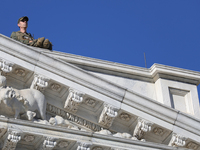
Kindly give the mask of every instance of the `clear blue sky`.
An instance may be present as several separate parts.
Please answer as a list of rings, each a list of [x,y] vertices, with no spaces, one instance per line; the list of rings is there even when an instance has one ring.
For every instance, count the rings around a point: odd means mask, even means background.
[[[145,67],[144,58],[144,51],[146,54],[148,69],[153,63],[158,63],[187,69],[200,71],[200,0],[112,0],[58,0],[60,1],[52,0],[33,1],[21,0],[14,1],[6,0],[0,2],[1,34],[10,36],[11,32],[18,30],[17,23],[18,18],[25,15],[29,17],[29,23],[28,32],[33,33],[35,38],[43,36],[50,39],[54,46],[53,47],[54,50],[90,57],[143,67]]]
[[[200,71],[200,0],[40,0],[31,1],[23,0],[2,0],[0,3],[0,14],[1,22],[0,27],[1,31],[0,33],[10,37],[11,31],[18,31],[17,20],[22,16],[29,16],[29,23],[28,32],[33,33],[35,38],[44,37],[49,38],[53,45],[53,50],[79,55],[106,60],[142,67],[145,67],[144,58],[144,51],[146,54],[148,68],[156,63],[183,68],[191,70]]]

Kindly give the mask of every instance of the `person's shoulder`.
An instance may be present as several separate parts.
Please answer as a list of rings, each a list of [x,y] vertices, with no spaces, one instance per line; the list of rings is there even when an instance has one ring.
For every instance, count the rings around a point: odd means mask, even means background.
[[[10,38],[11,36],[11,38],[16,35],[16,31],[13,31],[11,34]]]
[[[18,31],[14,31],[12,32],[10,37],[15,39],[16,38],[16,34],[20,32]]]

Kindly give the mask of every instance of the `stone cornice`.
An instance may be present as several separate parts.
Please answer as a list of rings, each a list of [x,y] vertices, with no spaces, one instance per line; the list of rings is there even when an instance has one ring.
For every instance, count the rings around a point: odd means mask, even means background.
[[[85,69],[102,73],[106,73],[119,76],[125,76],[130,75],[127,77],[137,78],[143,80],[151,82],[155,82],[158,78],[159,77],[165,78],[173,80],[176,80],[189,83],[198,85],[200,82],[200,73],[196,71],[193,71],[185,69],[174,67],[158,64],[154,64],[149,68],[145,68],[134,66],[122,64],[119,63],[102,60],[86,57],[71,54],[59,52],[45,52],[44,53],[49,55],[50,56],[61,59],[67,62],[80,66]]]
[[[62,140],[66,140],[75,141],[78,139],[85,139],[83,140],[88,141],[92,144],[99,145],[99,146],[116,147],[121,148],[132,149],[134,148],[139,150],[141,146],[143,150],[145,146],[146,150],[157,149],[176,150],[174,149],[181,150],[187,150],[184,148],[176,148],[169,146],[164,145],[162,144],[147,142],[143,142],[135,140],[122,138],[99,134],[92,132],[87,132],[75,130],[48,125],[34,123],[27,121],[3,118],[0,117],[0,123],[7,121],[7,128],[12,130],[13,128],[11,127],[15,126],[22,133],[34,134],[36,136],[40,136],[41,134],[46,137],[51,137],[58,138],[58,139],[62,137]]]
[[[155,64],[150,67],[151,75],[154,80],[155,81],[160,78],[170,79],[171,80],[175,80],[192,84],[198,85],[200,82],[200,72],[194,71],[189,70],[180,68],[174,67],[159,64]]]
[[[48,55],[52,57],[57,58],[66,62],[78,65],[87,66],[86,68],[91,68],[91,70],[96,70],[96,69],[100,72],[101,72],[103,67],[103,72],[110,71],[108,72],[113,71],[112,74],[116,75],[121,74],[128,74],[135,77],[136,76],[141,76],[137,78],[139,78],[142,80],[147,80],[153,82],[155,82],[159,77],[172,79],[173,80],[177,80],[189,83],[198,85],[200,82],[200,73],[196,71],[193,71],[185,69],[174,67],[158,64],[153,64],[149,69],[145,68],[128,65],[102,60],[86,57],[70,54],[55,51],[51,52],[37,48],[28,46],[7,37],[1,34],[0,33],[1,43],[5,43],[2,45],[5,46],[11,50],[10,45],[11,47],[14,43],[6,45],[4,40],[13,41],[18,44],[15,47],[16,50],[20,47],[21,50],[16,52],[19,53],[22,57],[23,55],[27,58],[29,58],[29,61],[33,60],[37,61],[39,57],[39,55]],[[34,49],[34,55],[33,52],[29,55],[28,51],[27,53],[27,48],[30,49]],[[13,50],[11,54],[15,54]],[[26,50],[23,49],[25,48]]]
[[[140,95],[131,91],[127,91],[125,95],[125,97],[121,106],[121,109],[132,111],[137,115],[137,113],[141,115],[142,115],[141,112],[146,112],[144,113],[151,115],[149,116],[148,115],[142,118],[149,120],[151,119],[148,117],[152,116],[156,116],[155,117],[160,119],[164,121],[165,123],[169,123],[169,127],[167,124],[165,127],[173,131],[175,128],[179,130],[179,132],[186,136],[190,135],[191,134],[195,136],[197,141],[200,140],[200,130],[199,123],[200,125],[200,120],[193,117],[189,115],[182,113],[179,111],[171,108],[165,105],[163,105],[148,98]]]
[[[13,60],[12,61],[19,65],[22,65],[23,67],[36,73],[39,72],[49,78],[54,77],[56,82],[62,81],[62,84],[66,84],[73,88],[73,84],[78,84],[77,89],[86,93],[89,91],[91,95],[92,92],[99,96],[103,101],[105,97],[109,102],[109,103],[114,105],[114,106],[124,110],[130,109],[132,113],[136,113],[140,111],[137,115],[142,117],[148,120],[145,116],[150,115],[157,119],[162,121],[166,124],[170,125],[165,127],[173,131],[173,127],[177,127],[182,132],[183,130],[185,135],[189,132],[197,137],[198,141],[200,141],[200,127],[199,125],[200,121],[192,117],[182,113],[153,100],[138,94],[125,88],[110,82],[99,77],[91,74],[86,71],[64,61],[45,54],[44,51],[38,51],[38,49],[20,43],[14,40],[4,36],[0,34],[0,56],[3,57],[5,56],[9,61]],[[137,69],[141,72],[145,72],[146,76],[155,76],[160,73],[164,73],[178,76],[182,78],[184,76],[198,81],[199,83],[200,77],[200,73],[182,69],[171,67],[155,64],[149,69]],[[144,117],[140,115],[145,113]],[[133,108],[137,111],[132,111]]]
[[[87,72],[75,66],[56,58],[51,57],[41,52],[43,51],[34,51],[32,47],[19,43],[19,42],[7,37],[0,35],[0,46],[1,50],[10,55],[18,58],[19,59],[26,60],[24,61],[33,65],[33,68],[27,68],[29,69],[33,69],[32,71],[40,70],[43,69],[65,78],[67,78],[73,81],[74,82],[78,83],[92,89],[96,89],[96,91],[100,92],[120,101],[122,101],[123,96],[125,91],[125,89],[117,85],[102,79],[102,78],[98,77]],[[95,80],[95,83],[92,81]],[[112,89],[113,91],[109,90]],[[104,84],[104,86],[101,85]]]
[[[95,68],[99,69],[103,69],[108,71],[112,71],[120,73],[127,74],[142,75],[150,78],[151,77],[149,73],[150,73],[149,69],[145,68],[128,65],[103,60],[86,57],[82,56],[65,53],[55,51],[51,52],[53,53],[45,52],[44,53],[49,55],[53,57],[55,57],[70,63],[83,66],[87,66],[92,68],[91,70],[95,69]],[[100,72],[101,72],[101,70],[97,70]]]

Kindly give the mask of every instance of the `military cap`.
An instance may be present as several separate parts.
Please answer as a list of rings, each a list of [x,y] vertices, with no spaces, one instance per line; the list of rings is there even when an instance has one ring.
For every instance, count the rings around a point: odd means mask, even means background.
[[[18,23],[21,21],[25,19],[27,21],[30,19],[26,16],[24,16],[18,19]]]

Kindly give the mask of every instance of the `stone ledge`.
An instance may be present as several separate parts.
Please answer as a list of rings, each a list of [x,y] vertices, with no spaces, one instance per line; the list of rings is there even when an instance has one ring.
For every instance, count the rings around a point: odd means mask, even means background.
[[[102,60],[87,57],[64,53],[55,51],[51,52],[44,51],[43,53],[48,54],[49,56],[58,58],[65,61],[82,67],[92,71],[96,71],[102,73],[104,72],[109,74],[116,75],[118,76],[119,74],[123,76],[126,74],[129,74],[129,77],[133,76],[134,78],[137,76],[143,76],[139,79],[151,82],[155,82],[157,78],[153,79],[157,74],[165,74],[173,77],[169,77],[169,79],[171,79],[177,77],[178,80],[181,81],[185,82],[186,78],[188,80],[187,83],[197,84],[197,86],[200,82],[200,73],[196,71],[193,71],[185,69],[158,64],[154,64],[149,68],[145,68],[128,65]],[[193,81],[191,80],[195,80],[195,82]]]
[[[179,115],[177,111],[152,100],[131,91],[126,91],[126,89],[87,72],[79,68],[65,62],[56,58],[53,58],[34,49],[27,46],[2,35],[0,35],[0,46],[1,50],[0,52],[1,56],[6,56],[5,60],[8,59],[14,61],[16,60],[17,64],[20,62],[26,63],[25,68],[30,69],[29,67],[31,66],[32,71],[35,72],[39,71],[45,74],[45,76],[50,77],[50,75],[54,76],[58,76],[62,80],[66,80],[71,81],[71,84],[78,84],[86,89],[95,92],[99,95],[106,98],[110,98],[110,103],[115,102],[117,106],[121,103],[136,109],[144,112],[151,115],[172,125],[176,124],[175,125],[183,130],[187,130],[191,132],[199,135],[199,131],[197,132],[195,131],[200,129],[197,125],[199,121],[192,117],[189,117],[191,119],[187,119],[188,117],[186,114]],[[186,122],[191,121],[191,124],[182,125],[182,118],[186,118]],[[194,73],[194,75],[188,74],[194,78],[199,78],[198,73]],[[164,109],[167,112],[162,113]],[[180,73],[181,77],[184,74]],[[103,102],[106,99],[102,98]],[[12,49],[13,46],[16,49]],[[36,53],[36,56],[32,55]],[[46,62],[51,62],[50,64]],[[158,71],[163,71],[162,69]],[[173,72],[172,70],[168,72]],[[178,117],[176,121],[177,115]]]
[[[58,127],[53,126],[49,125],[45,125],[34,123],[28,121],[11,119],[7,119],[8,123],[7,125],[8,129],[17,129],[23,133],[30,134],[34,134],[32,135],[39,136],[52,137],[60,139],[62,136],[61,140],[68,140],[73,141],[82,140],[90,142],[92,144],[101,146],[114,147],[131,149],[133,148],[140,149],[144,149],[144,147],[148,150],[158,149],[158,150],[162,149],[171,150],[186,150],[185,148],[171,147],[166,145],[149,142],[145,142],[128,139],[120,138],[106,135],[98,134],[91,132],[87,132]],[[0,123],[2,120],[5,121],[5,118],[0,117]]]

